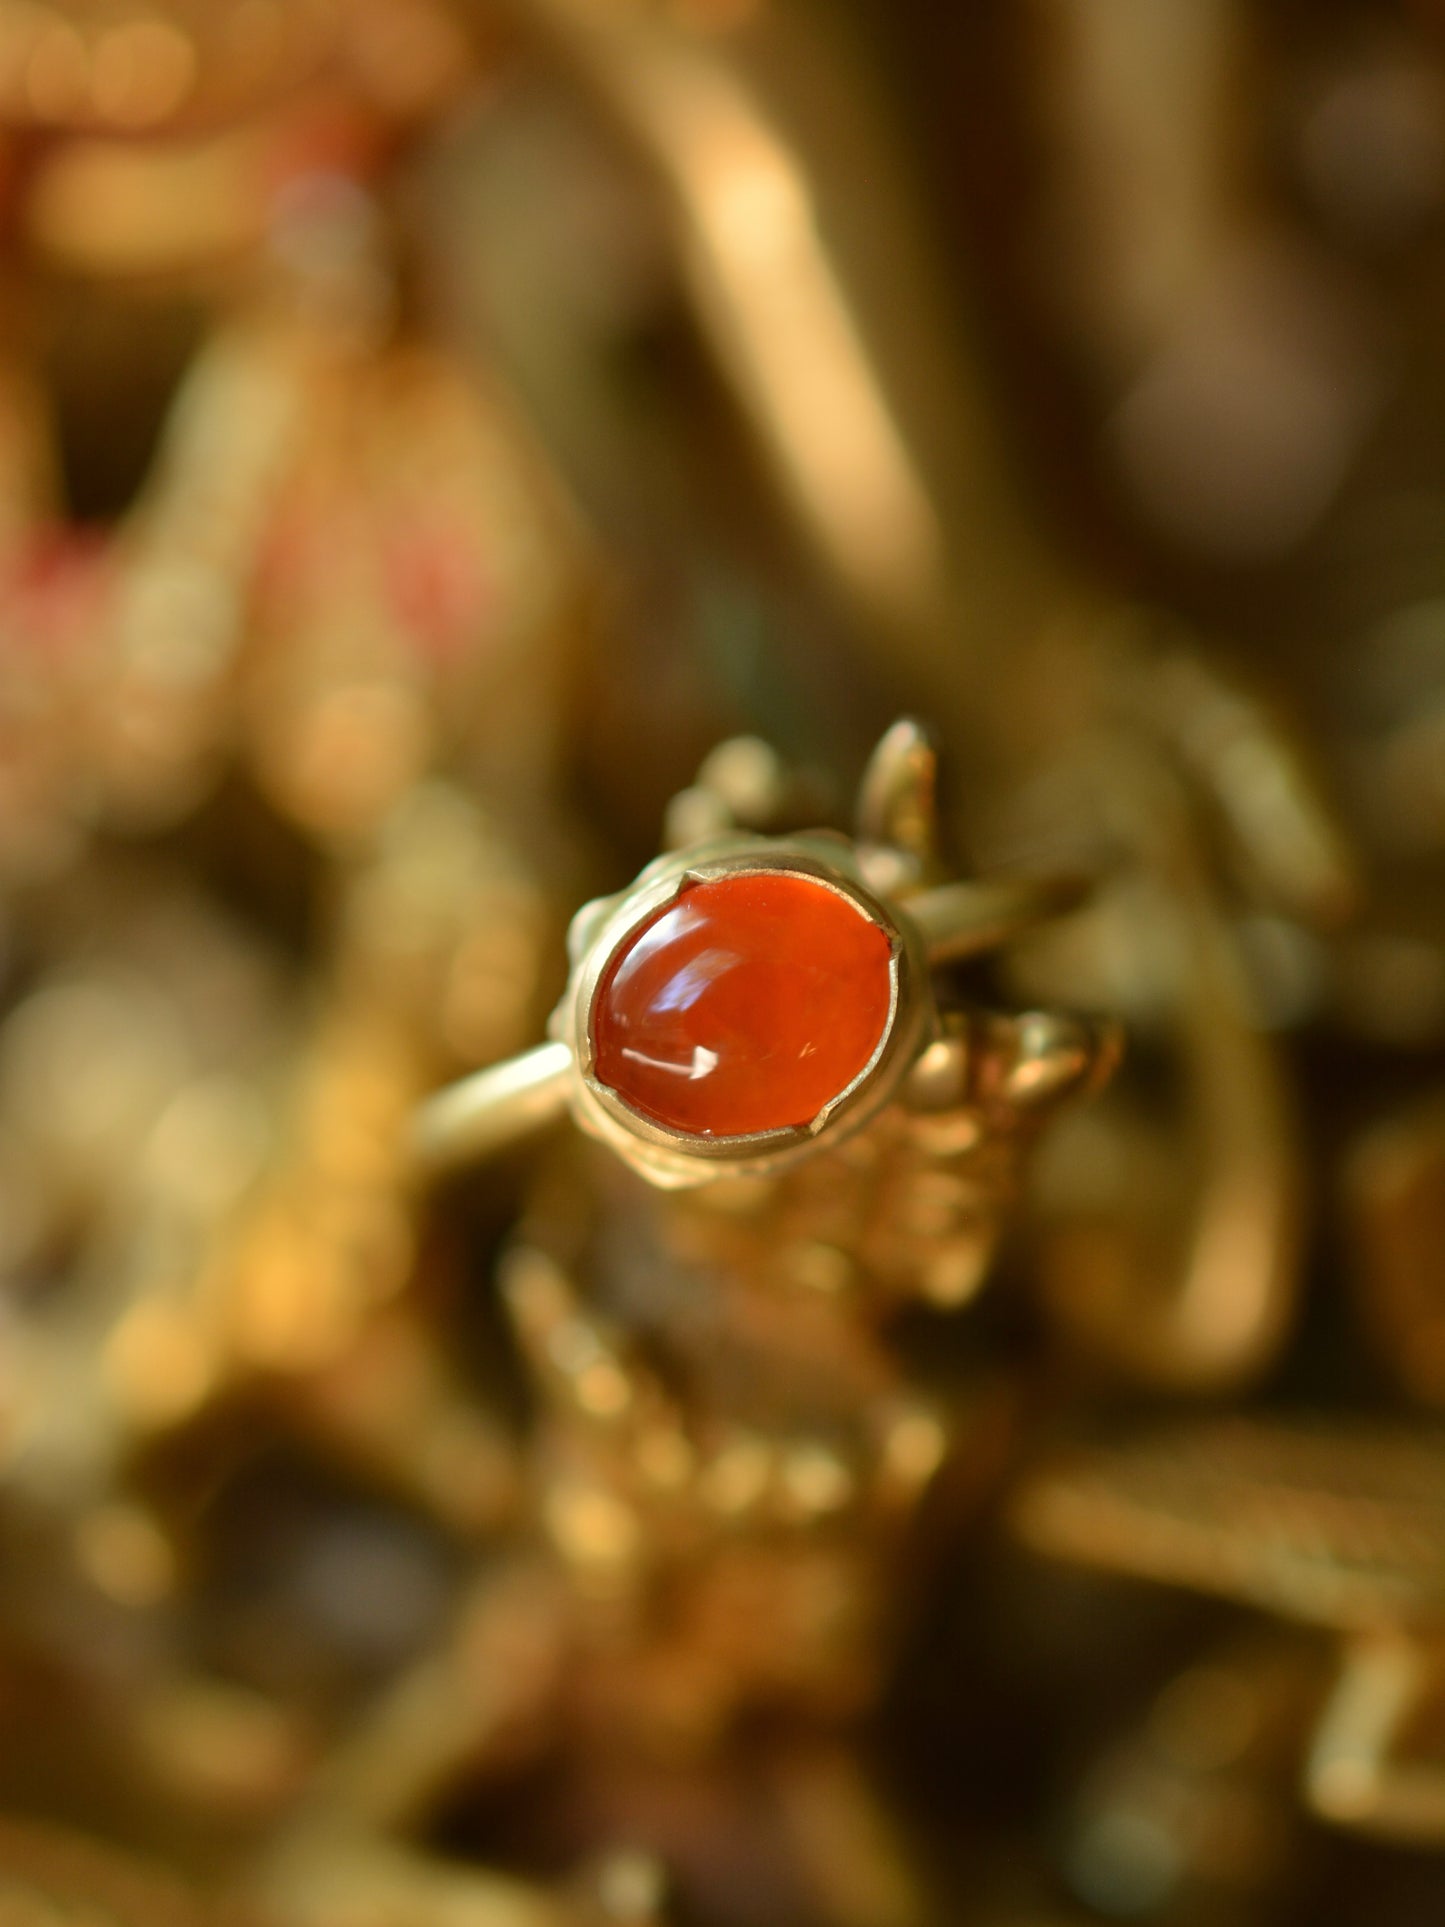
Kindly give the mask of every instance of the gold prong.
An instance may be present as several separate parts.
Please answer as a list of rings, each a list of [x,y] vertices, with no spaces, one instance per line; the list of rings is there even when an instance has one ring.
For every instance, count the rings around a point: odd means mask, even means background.
[[[915,720],[904,717],[889,727],[870,756],[859,791],[858,830],[860,841],[900,850],[927,865],[935,859],[937,842],[937,752],[925,729]]]

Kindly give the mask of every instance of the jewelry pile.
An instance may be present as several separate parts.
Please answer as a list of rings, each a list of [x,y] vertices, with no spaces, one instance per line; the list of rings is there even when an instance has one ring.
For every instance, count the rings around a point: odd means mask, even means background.
[[[1445,486],[1439,462],[1445,47],[1429,9],[1037,0],[1004,10],[729,0],[0,0],[0,1927],[1123,1927],[1434,1927],[1445,1887]]]

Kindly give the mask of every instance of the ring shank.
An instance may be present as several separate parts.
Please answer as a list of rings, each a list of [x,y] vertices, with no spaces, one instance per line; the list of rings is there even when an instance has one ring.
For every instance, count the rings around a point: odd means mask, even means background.
[[[1089,882],[1071,875],[963,881],[931,888],[903,901],[901,908],[920,933],[931,965],[963,961],[997,948],[1049,920],[1079,906],[1089,894]]]
[[[412,1155],[420,1171],[434,1176],[493,1155],[560,1116],[565,1109],[573,1056],[567,1044],[551,1041],[467,1077],[435,1094],[418,1108],[412,1127]]]

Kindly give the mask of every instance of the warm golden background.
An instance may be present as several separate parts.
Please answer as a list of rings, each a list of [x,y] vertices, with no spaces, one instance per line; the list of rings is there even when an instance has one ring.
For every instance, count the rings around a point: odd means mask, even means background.
[[[0,1924],[180,1921],[223,1902],[284,1927],[1084,1927],[1437,1927],[1445,1901],[1445,670],[1445,8],[1410,0],[0,0]],[[926,718],[945,754],[947,822],[965,868],[1069,870],[1095,879],[1088,905],[956,987],[960,998],[1122,1019],[1129,1049],[1110,1088],[1054,1123],[992,1270],[1000,1193],[913,1184],[886,1228],[930,1255],[911,1300],[879,1299],[872,1251],[808,1218],[658,1200],[562,1134],[432,1192],[407,1167],[407,1118],[432,1087],[534,1041],[561,986],[569,912],[715,816],[842,824],[870,746],[902,712]]]

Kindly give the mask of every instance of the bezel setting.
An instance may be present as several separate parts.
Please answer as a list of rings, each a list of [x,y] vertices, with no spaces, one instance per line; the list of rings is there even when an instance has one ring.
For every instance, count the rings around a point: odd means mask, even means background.
[[[630,890],[585,906],[574,920],[570,941],[574,967],[568,987],[551,1023],[551,1034],[571,1047],[572,1071],[569,1098],[576,1121],[656,1184],[674,1188],[702,1183],[729,1173],[769,1174],[826,1141],[835,1141],[864,1124],[888,1102],[934,1028],[927,962],[920,936],[894,906],[887,905],[862,881],[851,844],[827,835],[780,839],[736,835],[658,859],[644,870]],[[890,998],[884,1029],[866,1065],[805,1124],[735,1135],[685,1133],[642,1113],[593,1073],[593,1016],[599,991],[615,958],[642,928],[693,885],[744,874],[804,875],[845,900],[889,939]]]

